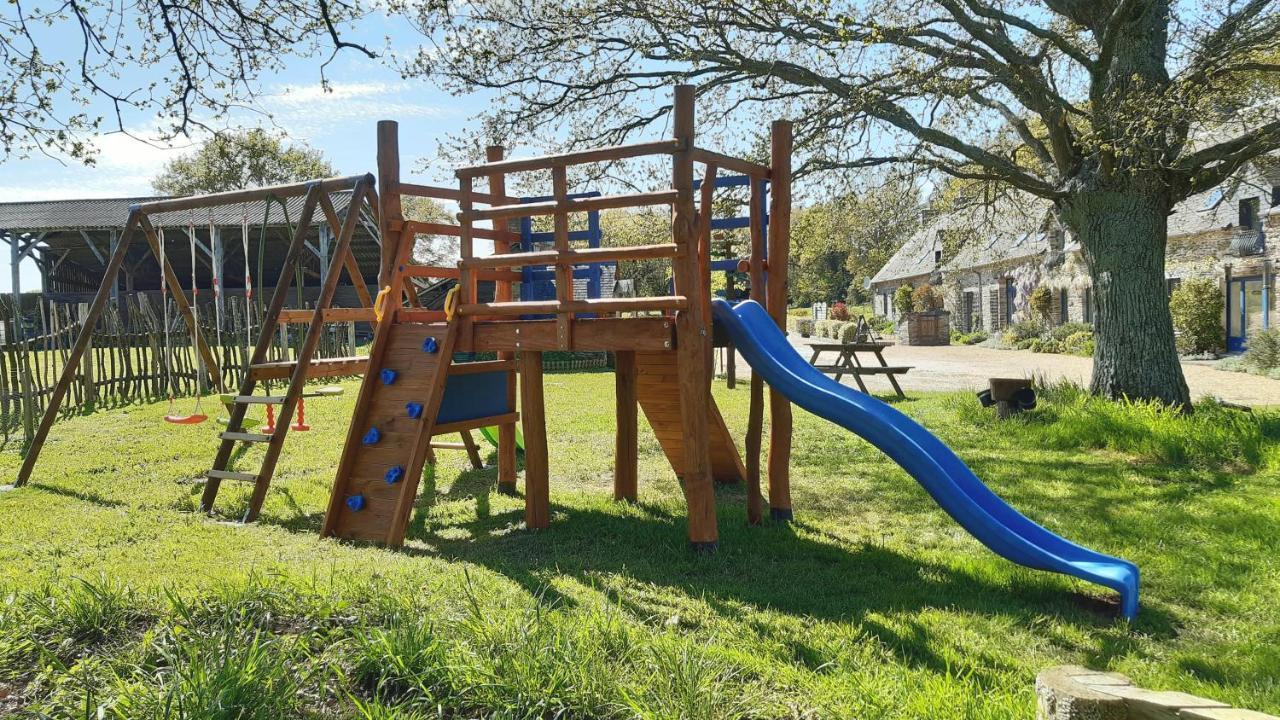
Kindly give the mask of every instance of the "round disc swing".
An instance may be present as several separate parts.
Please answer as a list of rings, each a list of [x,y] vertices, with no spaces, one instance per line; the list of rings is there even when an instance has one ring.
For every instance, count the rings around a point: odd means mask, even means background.
[[[167,284],[165,273],[165,249],[164,228],[157,229],[160,254],[162,302],[169,406],[163,421],[173,424],[193,425],[202,423],[208,419],[201,411],[201,403],[203,392],[203,369],[200,364],[197,346],[197,394],[196,403],[192,413],[187,415],[176,414],[173,376],[172,369],[172,348],[169,318]],[[190,242],[192,285],[192,302],[193,326],[199,328],[198,303],[198,288],[196,283],[194,223],[190,223],[188,229]]]

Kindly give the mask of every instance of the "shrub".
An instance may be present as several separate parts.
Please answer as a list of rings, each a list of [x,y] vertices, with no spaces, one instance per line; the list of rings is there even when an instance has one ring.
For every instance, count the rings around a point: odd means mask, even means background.
[[[1094,351],[1094,339],[1092,331],[1086,330],[1073,333],[1060,340],[1061,346],[1060,352],[1086,356],[1092,356]]]
[[[1030,294],[1028,301],[1030,307],[1036,318],[1047,323],[1052,315],[1053,296],[1049,288],[1042,286],[1037,286]]]
[[[817,337],[835,340],[839,340],[841,328],[848,323],[837,320],[827,319],[829,320],[818,321],[815,325],[814,333]]]
[[[1073,322],[1067,322],[1054,327],[1049,331],[1049,335],[1056,340],[1065,340],[1071,336],[1081,333],[1092,335],[1093,330],[1091,325],[1087,323]]]
[[[787,322],[789,332],[797,333],[802,337],[808,337],[813,336],[815,321],[810,318],[794,317],[788,317]]]
[[[891,333],[895,331],[895,324],[892,320],[880,315],[875,315],[870,318],[869,323],[873,329],[881,333]]]
[[[912,307],[914,312],[927,312],[942,309],[944,305],[943,297],[941,293],[931,285],[925,284],[914,290],[912,294]]]
[[[893,296],[893,306],[900,317],[909,314],[914,311],[913,292],[912,286],[908,284],[902,284],[895,292]]]
[[[850,314],[847,305],[842,302],[837,302],[830,306],[828,314],[830,319],[845,321],[849,320]]]
[[[983,342],[989,338],[988,334],[984,331],[980,330],[976,330],[970,333],[964,333],[957,330],[953,330],[951,336],[951,340],[953,344],[974,345]]]
[[[1247,349],[1241,359],[1242,363],[1255,371],[1268,371],[1280,367],[1280,329],[1269,329],[1249,334]]]
[[[858,338],[857,337],[858,323],[854,322],[848,322],[840,330],[838,340],[843,343],[849,343],[856,342]]]
[[[1024,320],[1007,326],[1003,332],[1003,337],[1006,343],[1025,349],[1022,345],[1025,341],[1043,336],[1045,332],[1045,327],[1039,320]]]
[[[1223,330],[1221,321],[1224,310],[1224,298],[1216,283],[1209,279],[1189,279],[1184,281],[1172,293],[1169,304],[1175,330],[1178,353],[1185,354],[1216,353],[1223,349]]]

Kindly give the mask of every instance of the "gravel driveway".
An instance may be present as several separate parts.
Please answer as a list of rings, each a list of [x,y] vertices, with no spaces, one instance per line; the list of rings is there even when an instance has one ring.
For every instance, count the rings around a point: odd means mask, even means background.
[[[894,345],[884,351],[885,360],[892,366],[912,366],[910,372],[897,378],[906,391],[976,390],[986,387],[988,378],[1042,376],[1053,380],[1066,379],[1085,385],[1089,382],[1092,366],[1091,358],[957,345],[933,347]],[[1183,368],[1192,396],[1198,398],[1207,395],[1246,405],[1280,405],[1280,381],[1253,375],[1217,370],[1209,362],[1183,362]],[[888,381],[882,376],[868,376],[863,379],[874,394],[892,394]],[[806,360],[811,356],[811,349],[806,340],[793,335],[789,339]],[[737,367],[740,378],[750,376],[745,361],[739,355]],[[855,387],[851,378],[845,376],[841,383]],[[834,352],[822,356],[829,361],[836,359]],[[875,362],[868,354],[864,362]]]

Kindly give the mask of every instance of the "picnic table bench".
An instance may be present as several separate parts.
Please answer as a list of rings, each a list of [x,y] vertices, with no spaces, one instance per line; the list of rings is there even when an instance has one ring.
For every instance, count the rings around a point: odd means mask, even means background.
[[[899,398],[906,397],[895,376],[908,372],[912,366],[890,366],[883,357],[883,350],[894,343],[878,341],[849,342],[811,343],[812,355],[809,361],[815,368],[825,373],[834,373],[837,382],[846,374],[851,375],[863,393],[870,394],[862,378],[865,375],[885,375]],[[825,352],[835,352],[839,354],[833,364],[819,364],[819,357]],[[864,365],[858,356],[859,353],[871,353],[877,361],[879,365]]]

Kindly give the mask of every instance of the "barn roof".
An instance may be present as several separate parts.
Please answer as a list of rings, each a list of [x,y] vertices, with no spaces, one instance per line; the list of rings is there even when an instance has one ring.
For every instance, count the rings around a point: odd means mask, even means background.
[[[132,206],[144,202],[167,199],[167,196],[141,196],[136,197],[7,202],[0,203],[0,229],[14,234],[65,231],[123,229]],[[250,225],[255,227],[261,224],[266,210],[267,200],[242,204],[226,205],[200,210],[152,214],[150,218],[155,225],[177,226],[192,223],[198,226],[206,226],[212,221],[215,225],[239,227],[244,217],[248,217]],[[301,195],[285,199],[288,217],[295,221],[300,214],[305,200]],[[349,203],[351,192],[334,192],[329,196],[340,215]],[[280,226],[284,221],[278,202],[272,202],[269,225]]]

